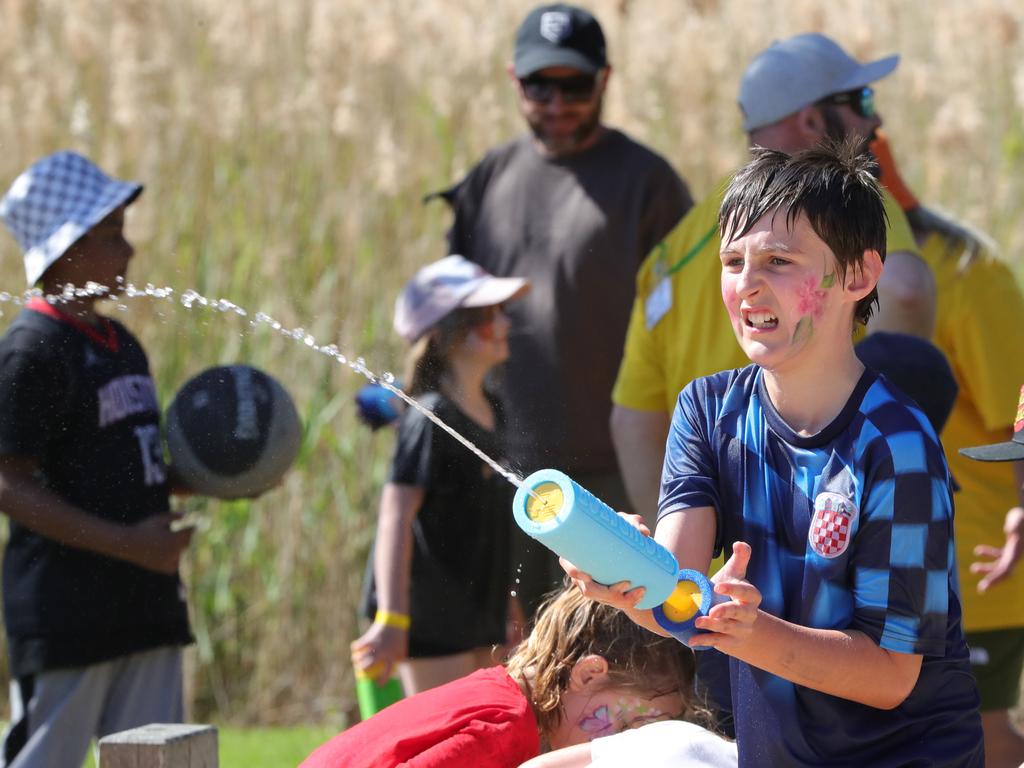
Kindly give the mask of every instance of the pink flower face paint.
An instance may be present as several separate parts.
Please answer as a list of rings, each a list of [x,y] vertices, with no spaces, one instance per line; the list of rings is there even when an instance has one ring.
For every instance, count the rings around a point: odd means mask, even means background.
[[[792,344],[801,343],[809,339],[813,334],[813,320],[820,320],[823,315],[828,291],[835,283],[835,273],[826,273],[818,284],[813,277],[807,277],[799,287],[797,312],[802,316],[798,322],[792,337]]]
[[[798,297],[799,301],[797,310],[800,315],[809,315],[816,319],[821,319],[828,290],[834,285],[834,273],[829,273],[824,276],[819,284],[811,277],[806,278],[798,289]]]

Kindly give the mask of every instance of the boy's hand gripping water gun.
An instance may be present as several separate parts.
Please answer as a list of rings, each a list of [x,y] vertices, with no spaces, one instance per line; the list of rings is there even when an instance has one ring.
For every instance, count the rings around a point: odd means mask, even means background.
[[[563,473],[552,469],[544,469],[529,475],[518,490],[513,503],[516,522],[523,531],[591,576],[595,581],[607,585],[628,580],[633,587],[645,587],[646,593],[636,607],[652,610],[658,625],[685,644],[691,636],[702,632],[693,625],[698,617],[707,615],[712,607],[731,598],[714,592],[713,585],[704,574],[692,569],[680,570],[675,557],[670,551],[631,525],[613,510]]]

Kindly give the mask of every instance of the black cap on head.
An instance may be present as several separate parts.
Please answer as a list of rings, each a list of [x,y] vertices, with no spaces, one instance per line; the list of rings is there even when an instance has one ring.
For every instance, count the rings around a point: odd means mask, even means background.
[[[570,67],[586,73],[593,73],[607,66],[605,37],[596,18],[585,10],[571,5],[554,4],[537,7],[530,12],[519,27],[516,38],[514,57],[514,71],[516,76],[522,78],[547,67]]]
[[[1024,432],[1018,430],[1013,435],[1012,439],[1006,442],[973,447],[960,449],[960,453],[972,459],[983,461],[1019,461],[1024,460]]]
[[[1022,386],[1014,425],[1014,430],[1011,440],[999,443],[960,449],[960,453],[970,458],[982,461],[1013,461],[1024,460],[1024,386]]]

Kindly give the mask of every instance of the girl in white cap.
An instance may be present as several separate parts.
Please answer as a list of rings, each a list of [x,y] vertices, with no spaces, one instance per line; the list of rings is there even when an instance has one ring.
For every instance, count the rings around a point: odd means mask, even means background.
[[[416,409],[408,408],[401,418],[390,474],[380,502],[378,530],[362,610],[374,623],[351,647],[355,666],[385,681],[396,664],[406,696],[432,688],[493,664],[492,647],[506,643],[511,575],[509,551],[512,485]],[[405,377],[410,393],[442,420],[493,458],[502,461],[504,420],[498,401],[484,386],[490,372],[508,357],[509,322],[501,306],[527,291],[526,279],[496,278],[461,256],[451,255],[419,270],[396,301],[394,329],[412,345]]]

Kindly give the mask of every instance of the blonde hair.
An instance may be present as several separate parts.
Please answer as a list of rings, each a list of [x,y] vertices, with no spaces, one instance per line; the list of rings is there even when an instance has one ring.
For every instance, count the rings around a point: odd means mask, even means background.
[[[513,652],[507,663],[507,672],[515,679],[528,681],[530,697],[541,733],[547,736],[556,728],[562,717],[562,696],[569,687],[572,670],[576,663],[588,655],[595,654],[605,659],[608,665],[607,687],[630,689],[659,696],[679,691],[687,710],[691,708],[694,667],[693,652],[677,640],[656,635],[636,624],[621,610],[587,599],[568,581],[561,591],[551,594],[539,609],[535,626],[530,634]]]

